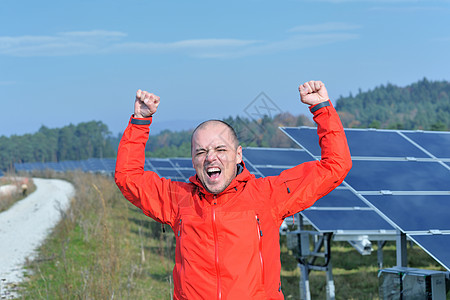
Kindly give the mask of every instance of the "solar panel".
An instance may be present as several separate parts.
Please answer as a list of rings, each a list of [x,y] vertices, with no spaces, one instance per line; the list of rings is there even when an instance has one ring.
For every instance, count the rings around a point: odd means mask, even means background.
[[[345,180],[349,184],[357,191],[379,191],[383,190],[400,191],[445,191],[450,190],[450,171],[438,162],[406,161],[377,161],[373,160],[367,161],[357,160],[353,160],[353,166]]]
[[[404,130],[403,134],[422,147],[427,151],[434,156],[438,158],[450,158],[450,132],[419,132],[411,131],[413,132],[405,131]]]
[[[346,133],[350,150],[352,156],[375,157],[406,157],[429,158],[429,156],[419,148],[407,140],[396,131],[384,131],[355,129],[353,130],[347,130]],[[285,127],[281,129],[295,141],[300,142],[303,146],[315,156],[320,156],[321,152],[318,139],[317,129],[308,127],[292,128]]]
[[[283,166],[292,167],[304,162],[314,160],[311,156],[303,150],[299,149],[273,148],[254,148],[248,147],[243,149],[243,154],[246,159],[250,161],[254,165],[262,165]]]
[[[302,215],[308,219],[318,231],[340,233],[340,231],[369,231],[373,232],[377,231],[381,232],[388,231],[392,231],[394,228],[374,211],[370,209],[364,210],[345,209],[337,210],[319,210],[309,209],[302,212]]]
[[[158,168],[173,168],[173,167],[169,159],[150,158],[148,158],[148,159],[149,162],[153,167]]]
[[[368,195],[364,197],[386,216],[402,229],[403,232],[416,231],[428,231],[437,229],[442,230],[450,230],[450,215],[449,211],[450,203],[450,194],[446,195]]]
[[[192,160],[191,158],[170,158],[170,160],[175,167],[180,168],[186,168],[193,169]]]
[[[359,195],[361,199],[377,212],[387,223],[392,224],[405,233],[439,261],[445,267],[450,271],[450,257],[448,247],[450,243],[450,219],[448,211],[450,203],[450,132],[426,132],[387,130],[377,130],[345,129],[354,166],[345,179],[344,184]],[[317,128],[282,128],[282,130],[298,144],[316,157],[320,157],[320,150],[316,133]],[[318,214],[322,212],[320,199],[316,205],[316,210],[309,209],[303,213],[310,219],[320,223],[321,227],[326,228],[329,219],[322,220],[313,214]],[[329,216],[340,214],[331,210],[326,212]],[[338,224],[330,224],[329,227],[338,226]],[[334,190],[339,194],[343,191]],[[363,215],[367,210],[361,210]]]
[[[337,188],[332,191],[327,195],[323,197],[316,202],[312,208],[326,207],[329,208],[335,208],[339,207],[344,208],[362,208],[360,207],[368,208],[368,205],[363,201],[356,195],[348,189],[341,189]]]
[[[448,267],[448,262],[450,262],[450,253],[449,249],[450,241],[450,234],[433,234],[431,235],[410,235],[410,237],[413,240],[427,252],[437,261],[442,265],[447,265]]]
[[[302,149],[286,148],[259,148],[247,147],[243,149],[243,158],[249,171],[257,177],[265,176],[277,176],[283,171],[304,162],[314,160],[311,156]]]
[[[177,169],[171,168],[173,169],[167,168],[158,168],[157,170],[160,176],[170,179],[175,179],[184,180],[184,178],[181,173],[179,173]]]

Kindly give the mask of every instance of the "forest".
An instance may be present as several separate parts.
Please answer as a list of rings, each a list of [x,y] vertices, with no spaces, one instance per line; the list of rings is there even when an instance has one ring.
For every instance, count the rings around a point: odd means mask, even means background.
[[[99,121],[82,122],[77,125],[70,125],[60,128],[52,129],[42,126],[35,134],[13,135],[9,137],[0,136],[0,170],[6,170],[11,169],[14,163],[29,162],[55,162],[69,160],[81,160],[91,158],[114,157],[116,152],[111,143],[111,134],[105,124]]]
[[[392,84],[382,85],[368,91],[359,91],[357,95],[342,96],[337,99],[335,105],[345,128],[371,128],[448,131],[450,127],[450,83],[446,81],[430,81],[425,78],[417,82],[401,88]],[[81,160],[89,158],[100,158],[115,157],[120,138],[120,134],[116,136],[112,135],[107,126],[100,121],[92,121],[53,129],[42,126],[35,134],[15,135],[8,137],[0,136],[0,170],[5,171],[12,168],[14,163],[27,162],[45,162],[71,160]],[[279,130],[278,126],[314,126],[309,116],[302,115],[294,116],[286,111],[272,118],[266,116],[258,120],[252,120],[236,116],[223,119],[235,128],[242,146],[265,147],[296,147],[296,145]],[[190,140],[192,129],[175,132],[166,130],[156,135],[151,135],[146,147],[147,157],[190,157]]]
[[[392,84],[382,85],[366,92],[359,91],[356,96],[340,97],[336,103],[336,109],[339,113],[344,127],[349,128],[359,127],[360,128],[383,128],[387,129],[428,130],[448,131],[450,128],[450,83],[446,81],[430,81],[425,78],[424,79],[405,87],[399,87]]]

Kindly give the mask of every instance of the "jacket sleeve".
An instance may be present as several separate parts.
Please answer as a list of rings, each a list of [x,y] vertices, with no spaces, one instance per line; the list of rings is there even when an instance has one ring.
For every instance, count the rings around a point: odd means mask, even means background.
[[[306,162],[295,167],[284,171],[278,176],[269,178],[270,189],[272,193],[273,204],[273,211],[277,216],[281,220],[288,216],[292,215],[309,207],[318,199],[324,196],[341,184],[347,174],[350,170],[352,165],[351,157],[343,127],[338,115],[330,101],[329,105],[318,109],[314,106],[310,108],[314,115],[314,120],[318,125],[317,130],[321,152],[321,161],[316,161]]]
[[[138,119],[130,118],[129,123],[123,135],[119,145],[115,173],[115,182],[126,199],[139,208],[147,215],[159,222],[171,225],[176,207],[177,197],[172,196],[177,193],[177,184],[167,179],[159,177],[156,173],[149,171],[144,171],[145,157],[145,146],[149,136],[149,126],[151,123],[152,118],[142,119]]]

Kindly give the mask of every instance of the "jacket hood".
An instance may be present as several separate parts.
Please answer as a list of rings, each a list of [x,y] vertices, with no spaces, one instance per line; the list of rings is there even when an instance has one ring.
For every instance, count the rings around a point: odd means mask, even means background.
[[[246,182],[255,177],[254,175],[249,172],[245,165],[244,161],[242,160],[240,164],[237,165],[237,174],[235,178],[234,178],[226,189],[217,195],[223,194],[227,192],[231,189],[237,188],[242,182]],[[189,178],[189,181],[195,185],[199,190],[199,192],[200,192],[206,195],[213,195],[213,194],[206,190],[202,183],[199,179],[197,175],[197,173]]]

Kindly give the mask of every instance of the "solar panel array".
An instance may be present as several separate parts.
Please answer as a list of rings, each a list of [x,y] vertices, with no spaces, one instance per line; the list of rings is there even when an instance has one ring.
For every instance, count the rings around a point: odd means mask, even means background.
[[[420,246],[446,268],[450,271],[450,213],[448,209],[450,205],[450,132],[437,132],[363,129],[345,129],[352,157],[353,166],[342,186],[350,191],[394,228],[399,229]],[[300,128],[283,128],[281,129],[315,159],[320,159],[320,150],[316,128],[302,127]],[[325,227],[327,221],[312,218],[318,227]],[[309,219],[312,210],[306,210],[303,214]],[[328,212],[327,216],[332,216],[332,212]]]

